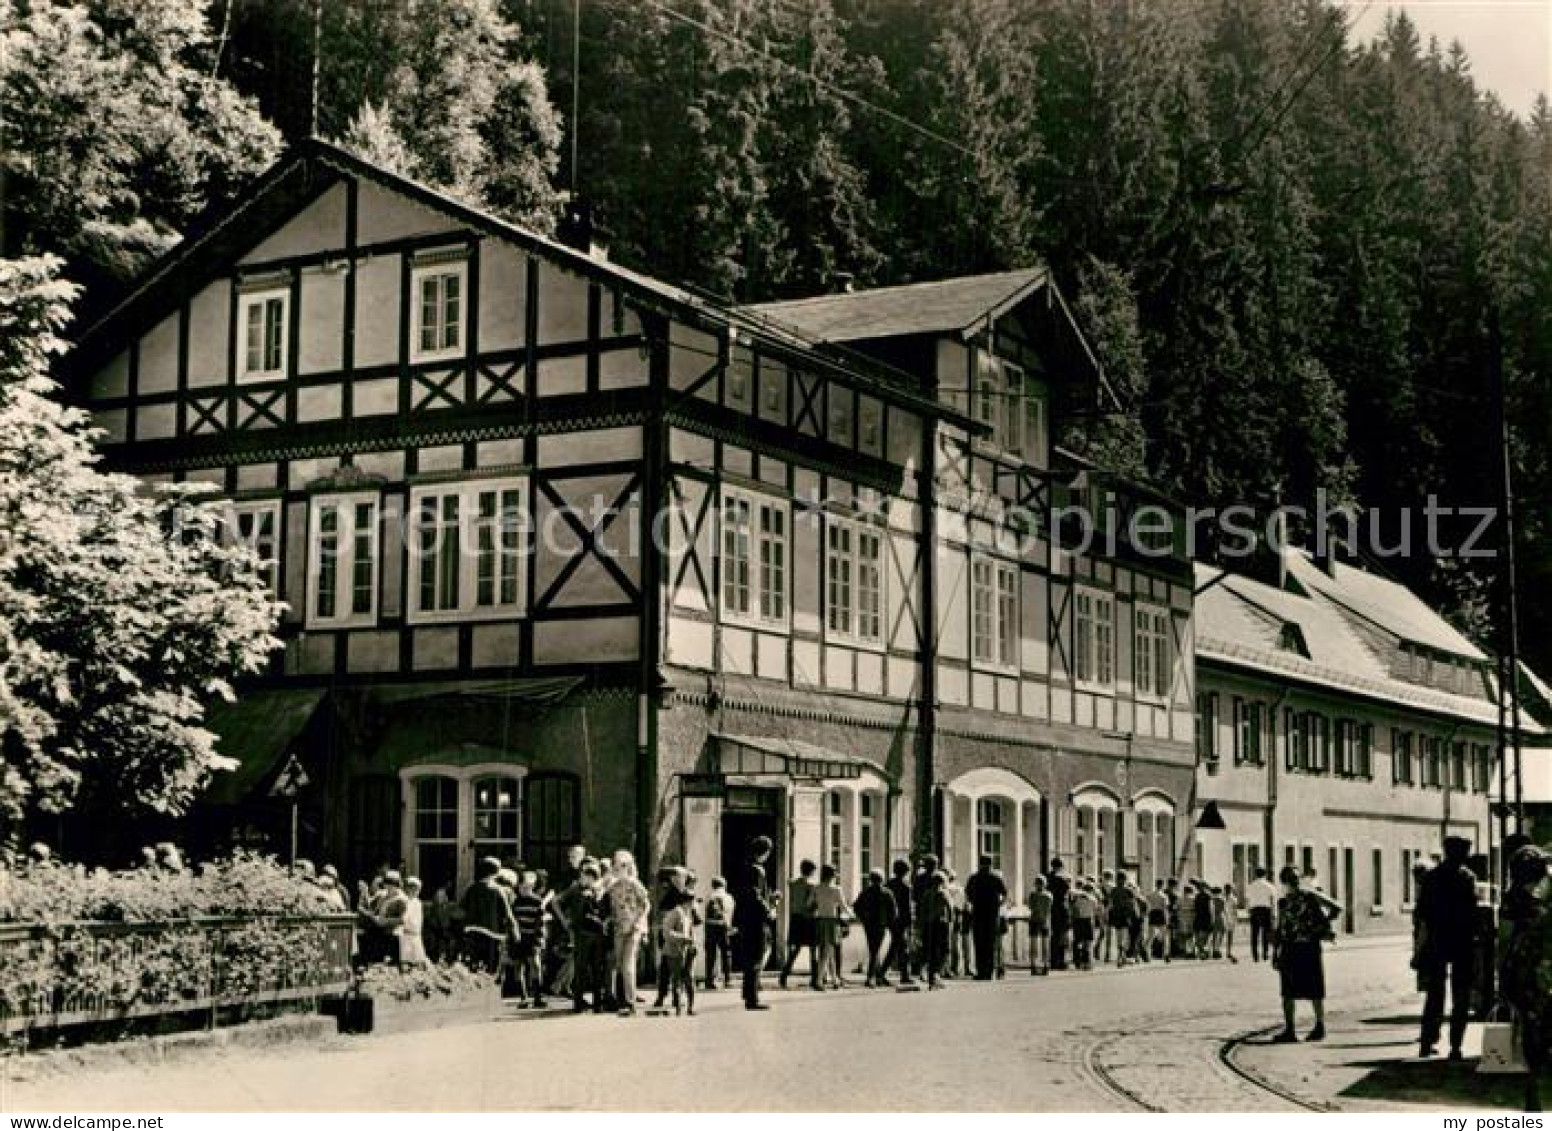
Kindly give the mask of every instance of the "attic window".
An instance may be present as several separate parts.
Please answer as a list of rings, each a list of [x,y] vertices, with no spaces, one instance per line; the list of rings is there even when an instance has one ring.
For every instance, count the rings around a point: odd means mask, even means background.
[[[1279,638],[1278,647],[1283,650],[1293,652],[1307,659],[1310,655],[1302,630],[1297,624],[1290,622],[1285,622],[1282,627]]]

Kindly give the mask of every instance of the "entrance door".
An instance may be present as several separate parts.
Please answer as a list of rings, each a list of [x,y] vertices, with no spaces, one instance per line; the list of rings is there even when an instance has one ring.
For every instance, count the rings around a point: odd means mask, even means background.
[[[730,811],[725,809],[722,815],[721,842],[721,869],[724,876],[731,877],[749,861],[751,844],[757,836],[766,836],[775,848],[765,864],[767,879],[773,891],[782,891],[783,873],[779,870],[780,852],[777,816],[771,813],[750,811]]]
[[[750,846],[756,837],[765,836],[772,842],[773,849],[764,866],[768,883],[772,892],[783,892],[785,884],[785,868],[780,816],[774,810],[782,802],[782,794],[776,791],[730,790],[722,812],[720,855],[723,875],[731,878],[750,861]],[[766,965],[779,964],[781,948],[773,944],[780,939],[773,940]]]

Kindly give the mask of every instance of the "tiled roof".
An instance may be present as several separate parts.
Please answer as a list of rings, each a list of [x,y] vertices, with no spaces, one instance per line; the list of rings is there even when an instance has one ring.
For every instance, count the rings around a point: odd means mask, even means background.
[[[1403,708],[1422,710],[1484,725],[1497,725],[1498,707],[1491,700],[1459,695],[1396,679],[1349,621],[1353,614],[1315,588],[1306,596],[1199,563],[1196,567],[1196,657],[1361,697]],[[1310,656],[1306,657],[1278,646],[1285,623],[1298,626]],[[1530,717],[1522,717],[1522,728],[1527,735],[1544,733]]]
[[[1334,575],[1313,562],[1305,552],[1293,549],[1287,556],[1289,572],[1300,584],[1323,595],[1352,612],[1403,640],[1478,661],[1488,657],[1408,588],[1383,576],[1340,562],[1333,563]]]
[[[1042,266],[1017,270],[754,305],[743,308],[751,314],[783,324],[806,336],[821,341],[844,342],[933,333],[962,332],[1000,313],[1048,280],[1048,272]]]

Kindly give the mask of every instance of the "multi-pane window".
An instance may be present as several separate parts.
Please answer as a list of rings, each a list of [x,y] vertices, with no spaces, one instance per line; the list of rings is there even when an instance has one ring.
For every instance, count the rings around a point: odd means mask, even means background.
[[[1266,730],[1267,710],[1265,704],[1258,702],[1247,702],[1237,696],[1234,701],[1235,723],[1235,764],[1263,765],[1269,740]]]
[[[1355,776],[1370,781],[1374,774],[1374,726],[1368,723],[1359,723],[1357,727]]]
[[[464,300],[466,265],[463,261],[416,268],[412,275],[415,300],[412,333],[412,360],[454,356],[463,350]]]
[[[845,824],[844,801],[841,792],[832,790],[827,796],[826,839],[826,851],[827,861],[839,874],[841,870]]]
[[[1004,804],[1001,800],[984,798],[977,801],[978,856],[990,859],[992,868],[1000,870],[1003,864],[1004,825]]]
[[[1026,437],[1026,400],[1025,375],[1022,368],[983,350],[977,353],[977,371],[971,406],[974,419],[991,427],[993,442],[1005,452],[1026,456],[1030,454],[1026,446],[1031,443]]]
[[[723,597],[723,610],[725,614],[742,617],[752,614],[751,558],[752,532],[750,527],[751,501],[743,496],[729,495],[723,500],[722,517],[722,555],[721,566]]]
[[[994,573],[994,563],[987,559],[973,559],[971,565],[971,630],[973,659],[987,663],[991,662],[996,653]]]
[[[1392,747],[1393,783],[1411,785],[1415,783],[1413,748],[1413,733],[1393,727],[1391,734]]]
[[[1424,747],[1423,776],[1422,784],[1426,787],[1442,788],[1444,781],[1444,740],[1436,736],[1425,736],[1423,739]]]
[[[1291,771],[1302,769],[1308,764],[1309,733],[1307,716],[1288,707],[1284,712],[1285,754],[1285,768]]]
[[[1451,744],[1450,771],[1450,787],[1456,790],[1465,790],[1467,786],[1467,743],[1463,741],[1456,741]]]
[[[1080,589],[1075,592],[1075,677],[1080,684],[1107,687],[1113,685],[1115,658],[1114,600],[1112,594]]]
[[[788,532],[788,512],[785,503],[740,492],[730,491],[724,494],[722,510],[722,578],[723,614],[725,618],[767,624],[785,624],[787,617]]]
[[[1219,756],[1217,738],[1218,694],[1213,692],[1198,692],[1196,699],[1196,743],[1199,763],[1210,765],[1216,765]]]
[[[853,579],[854,563],[852,550],[853,530],[848,523],[830,522],[826,531],[826,573],[827,585],[826,598],[827,626],[832,633],[851,635],[854,616],[853,595]]]
[[[1168,698],[1172,673],[1172,658],[1170,648],[1170,617],[1167,611],[1153,606],[1138,604],[1134,614],[1134,657],[1136,689],[1137,695],[1158,698]]]
[[[858,856],[859,876],[864,877],[874,867],[875,850],[878,834],[878,826],[876,810],[877,802],[872,794],[862,792],[857,799],[860,807],[858,826]]]
[[[869,527],[832,518],[826,528],[826,625],[832,635],[872,643],[882,643],[882,537],[878,531]]]
[[[234,541],[247,547],[259,560],[259,574],[272,592],[278,592],[280,501],[276,500],[232,503],[228,524],[229,535]]]
[[[411,616],[418,618],[450,617],[488,612],[510,611],[520,605],[520,572],[523,514],[523,489],[520,481],[481,481],[415,489],[411,497],[410,570]]]
[[[421,495],[416,506],[416,543],[418,551],[418,578],[416,610],[424,613],[457,611],[460,603],[460,494],[455,490],[442,493],[428,493]]]
[[[1491,746],[1486,744],[1473,744],[1472,750],[1473,754],[1472,766],[1473,772],[1473,782],[1472,787],[1475,792],[1488,793],[1491,787],[1492,767],[1493,759]]]
[[[997,624],[997,662],[1004,667],[1016,667],[1018,663],[1018,646],[1020,638],[1018,630],[1018,573],[1015,568],[999,562],[996,568],[997,604],[996,620]]]
[[[973,557],[971,564],[971,634],[973,659],[980,663],[1011,667],[1017,667],[1019,636],[1018,605],[1018,569],[1011,564],[984,557]]]
[[[1333,758],[1333,729],[1331,719],[1325,715],[1314,711],[1308,712],[1310,740],[1309,747],[1309,759],[1305,768],[1312,773],[1328,773],[1331,769]]]
[[[378,560],[378,496],[374,494],[322,495],[312,501],[310,521],[309,590],[309,619],[313,622],[358,622],[370,620],[375,615]]]
[[[473,845],[476,857],[492,856],[498,859],[507,860],[517,855],[520,829],[519,779],[504,774],[476,778],[472,783]]]
[[[244,293],[239,302],[239,325],[242,330],[240,379],[253,380],[277,379],[286,376],[287,319],[290,293],[283,289]]]

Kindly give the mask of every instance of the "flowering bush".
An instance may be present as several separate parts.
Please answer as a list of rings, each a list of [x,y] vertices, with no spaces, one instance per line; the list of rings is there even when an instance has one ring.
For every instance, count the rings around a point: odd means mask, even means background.
[[[372,966],[362,972],[358,984],[359,992],[375,997],[404,1002],[417,1000],[474,996],[488,993],[495,984],[492,975],[471,970],[460,961],[447,964],[397,967],[387,963]]]
[[[58,1013],[121,1015],[127,1011],[172,1012],[215,1004],[240,1006],[268,992],[334,985],[348,978],[348,946],[316,915],[329,910],[318,888],[294,877],[273,859],[247,852],[191,871],[93,871],[52,863],[31,866],[0,887],[0,1015],[43,1017]]]
[[[213,916],[280,915],[311,915],[327,909],[319,888],[296,877],[271,857],[240,850],[228,858],[204,864],[196,870],[172,871],[153,869],[111,871],[51,862],[34,864],[0,885],[0,921],[68,922],[77,921],[125,923],[152,922]]]

